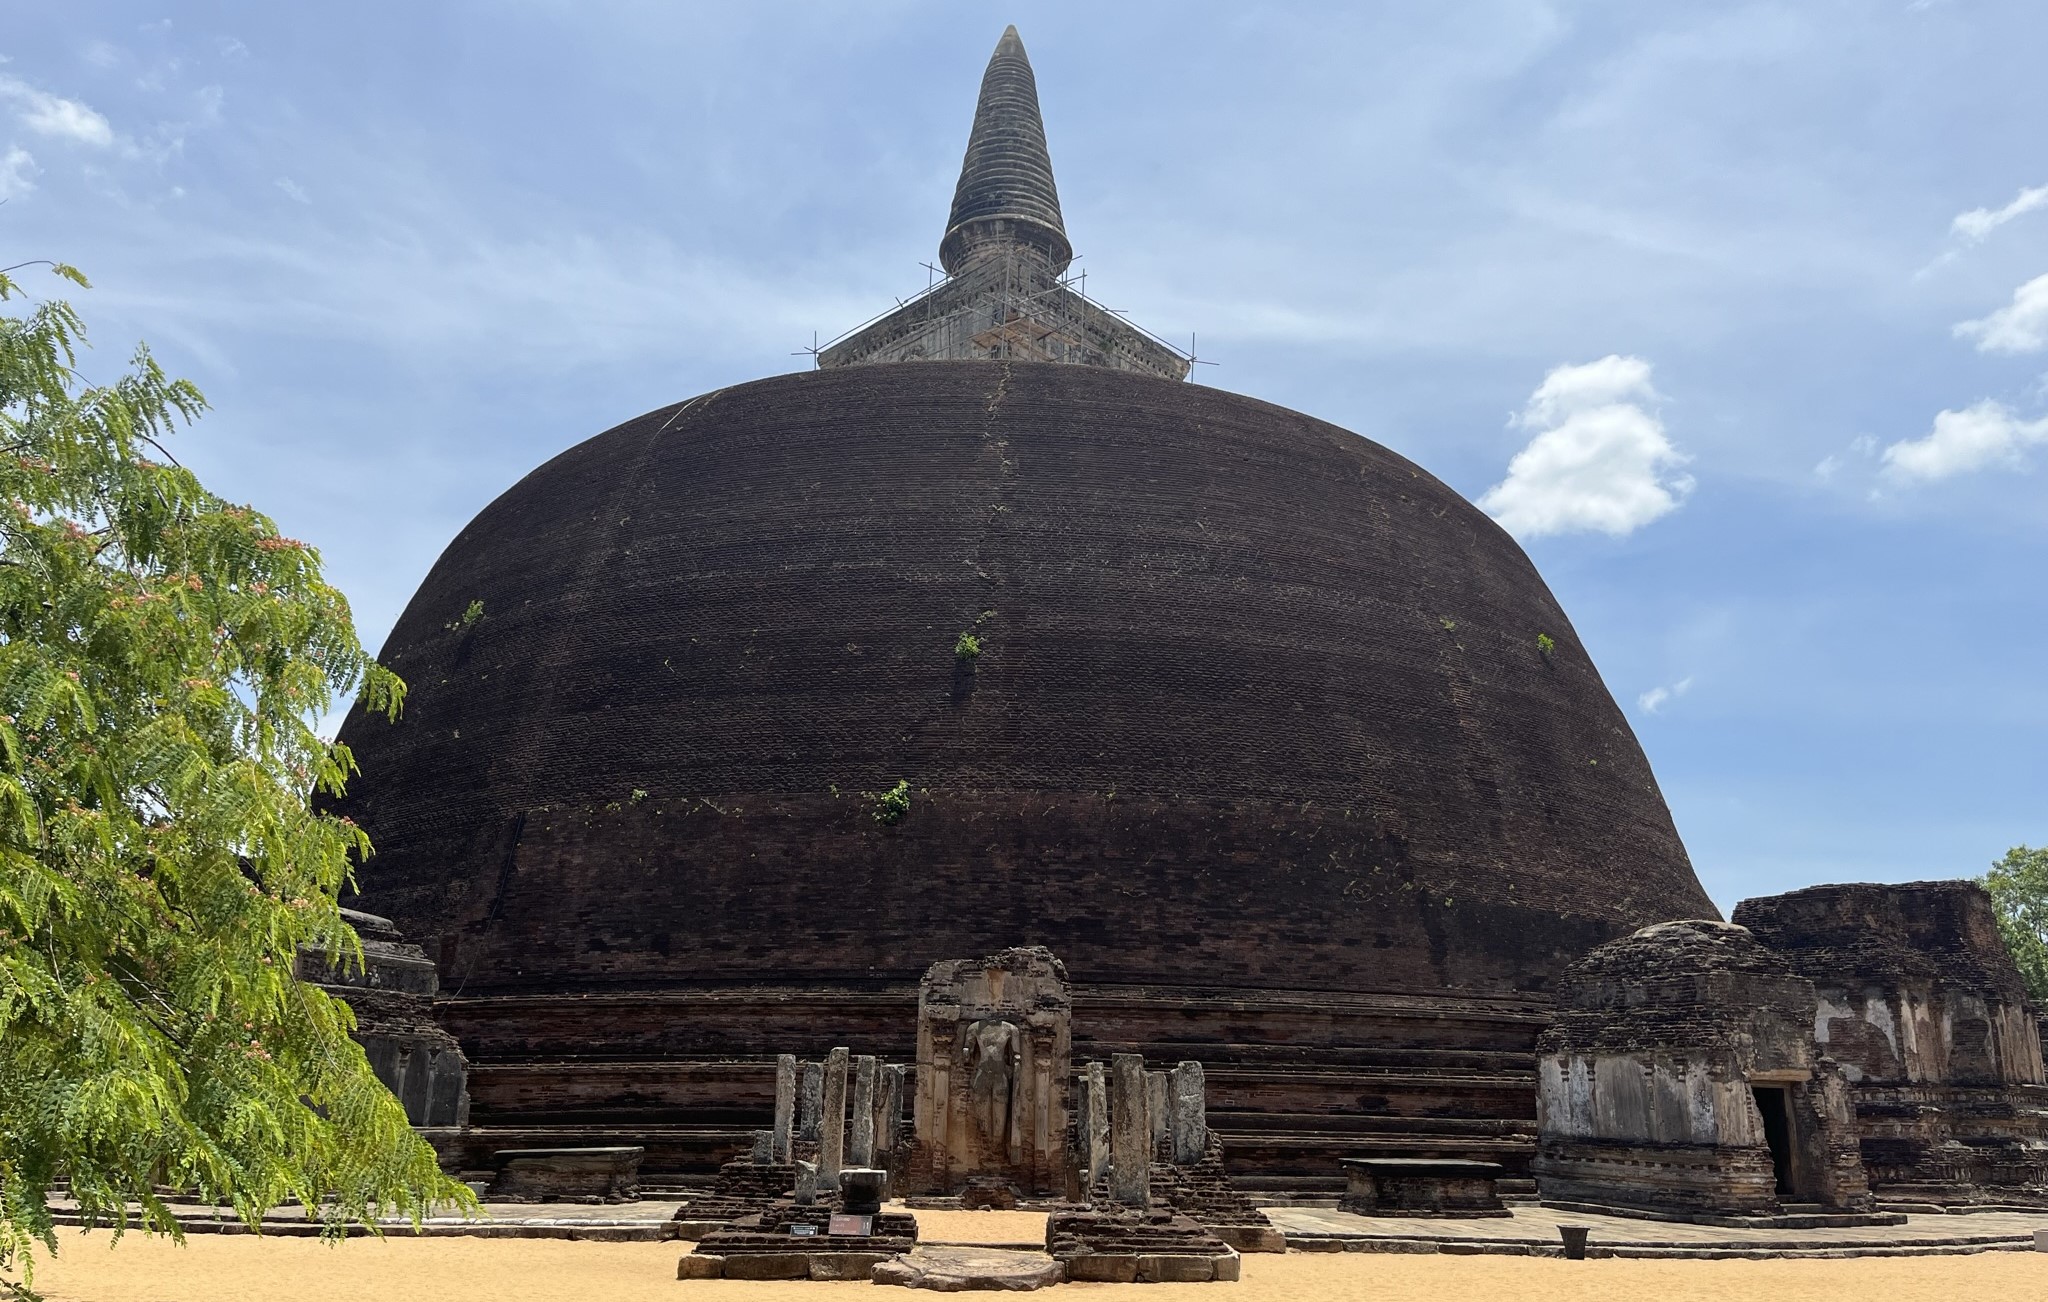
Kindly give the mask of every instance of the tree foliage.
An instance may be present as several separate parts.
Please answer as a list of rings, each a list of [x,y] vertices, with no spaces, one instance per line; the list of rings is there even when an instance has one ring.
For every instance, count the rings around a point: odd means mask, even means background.
[[[467,1190],[446,1178],[354,1041],[348,1006],[295,978],[295,956],[310,944],[359,965],[362,951],[336,906],[354,858],[371,849],[360,827],[311,807],[316,793],[339,791],[353,767],[348,751],[314,732],[333,699],[359,693],[369,706],[396,715],[404,685],[362,651],[344,597],[322,579],[318,554],[254,510],[218,499],[164,451],[166,438],[203,409],[202,395],[138,348],[126,373],[108,385],[89,385],[77,370],[84,328],[67,302],[33,300],[0,272],[0,534],[0,1268],[24,1268],[35,1241],[55,1250],[47,1199],[62,1181],[89,1222],[177,1234],[159,1187],[190,1189],[253,1222],[265,1209],[297,1200],[332,1228],[389,1214],[418,1216],[442,1199],[473,1206]]]
[[[2012,848],[1982,879],[1997,912],[2000,928],[2016,961],[2037,1009],[2048,1013],[2048,847],[2034,848],[2023,845]]]

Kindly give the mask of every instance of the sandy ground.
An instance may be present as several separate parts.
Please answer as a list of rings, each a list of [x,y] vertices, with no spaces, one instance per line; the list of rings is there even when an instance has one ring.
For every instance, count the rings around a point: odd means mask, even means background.
[[[506,1302],[689,1302],[822,1302],[845,1293],[876,1297],[869,1284],[676,1281],[674,1266],[684,1246],[671,1243],[604,1244],[512,1239],[355,1239],[334,1247],[306,1239],[194,1236],[184,1246],[130,1235],[113,1247],[107,1234],[66,1231],[58,1258],[38,1260],[35,1285],[54,1302]],[[1578,1262],[1510,1257],[1306,1253],[1247,1256],[1239,1284],[1119,1286],[1075,1284],[1057,1290],[1067,1295],[1117,1288],[1141,1302],[1234,1297],[1243,1302],[1369,1302],[1376,1299],[1505,1302],[1732,1302],[1737,1299],[1770,1299],[1774,1302],[1974,1302],[1977,1298],[2012,1302],[2048,1298],[2048,1254],[2001,1252],[1968,1256],[1754,1261],[1598,1260]]]

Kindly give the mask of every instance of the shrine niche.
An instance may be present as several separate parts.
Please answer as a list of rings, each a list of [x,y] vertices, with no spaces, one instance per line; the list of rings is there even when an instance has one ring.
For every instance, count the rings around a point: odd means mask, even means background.
[[[1070,1178],[1067,1148],[1071,1005],[1064,966],[1044,947],[1008,949],[983,959],[942,961],[929,968],[920,986],[913,1142],[900,1189],[906,1194],[958,1194],[971,1180],[982,1186],[1005,1182],[1026,1198],[1065,1195]]]

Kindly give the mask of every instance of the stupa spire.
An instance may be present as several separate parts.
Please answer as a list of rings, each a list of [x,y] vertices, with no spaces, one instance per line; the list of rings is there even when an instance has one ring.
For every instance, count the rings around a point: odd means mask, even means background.
[[[940,253],[941,263],[950,274],[991,248],[1022,246],[1046,257],[1056,275],[1070,264],[1073,253],[1064,228],[1038,101],[1033,70],[1015,25],[1004,31],[985,72],[970,137]]]
[[[1064,227],[1046,143],[1032,69],[1014,25],[1005,30],[985,73],[963,166],[939,255],[948,278],[816,351],[819,368],[933,360],[986,360],[1052,362],[1103,367],[1177,380],[1187,378],[1190,359],[1084,295],[1062,277],[1074,258]]]

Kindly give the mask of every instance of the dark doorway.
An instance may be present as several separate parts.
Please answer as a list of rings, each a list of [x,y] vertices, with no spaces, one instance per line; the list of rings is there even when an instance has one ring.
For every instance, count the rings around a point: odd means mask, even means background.
[[[1752,1092],[1763,1123],[1764,1132],[1773,1165],[1777,1194],[1782,1198],[1793,1194],[1789,1114],[1787,1091],[1783,1086],[1754,1085]]]

